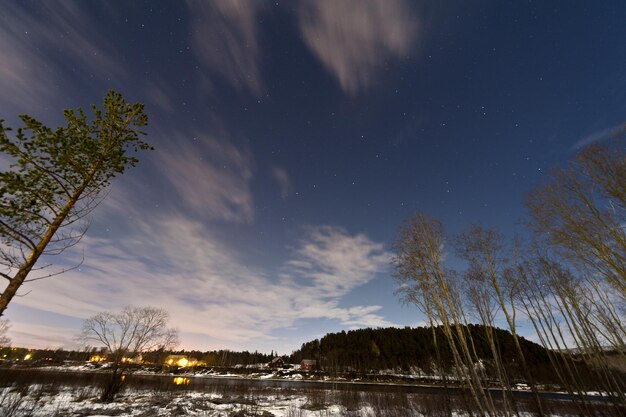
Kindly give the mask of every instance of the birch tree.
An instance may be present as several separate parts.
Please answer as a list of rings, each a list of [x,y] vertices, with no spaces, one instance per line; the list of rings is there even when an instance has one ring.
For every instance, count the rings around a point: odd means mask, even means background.
[[[587,273],[602,277],[607,283],[613,287],[617,295],[626,301],[626,152],[624,140],[616,140],[606,144],[594,144],[582,150],[568,167],[555,170],[548,181],[528,195],[526,202],[531,218],[530,226],[577,269],[585,269]]]

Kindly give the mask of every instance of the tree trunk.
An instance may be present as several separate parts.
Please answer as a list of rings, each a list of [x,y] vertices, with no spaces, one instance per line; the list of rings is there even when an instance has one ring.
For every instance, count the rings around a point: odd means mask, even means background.
[[[83,182],[75,191],[66,203],[61,211],[55,218],[39,241],[36,247],[19,269],[0,296],[0,318],[4,312],[22,284],[35,265],[47,246],[63,223],[69,214],[71,210],[79,200],[82,194],[92,180],[96,173],[99,169],[102,161],[100,159],[93,167]]]
[[[48,228],[34,250],[23,264],[15,275],[10,281],[4,291],[0,296],[0,316],[2,316],[8,305],[13,298],[36,263],[50,241],[66,218],[77,199],[72,198],[68,201],[63,209]]]
[[[110,378],[104,385],[101,397],[101,402],[112,402],[120,391],[124,380],[124,375],[123,371],[119,371],[119,368],[116,366],[113,371]]]

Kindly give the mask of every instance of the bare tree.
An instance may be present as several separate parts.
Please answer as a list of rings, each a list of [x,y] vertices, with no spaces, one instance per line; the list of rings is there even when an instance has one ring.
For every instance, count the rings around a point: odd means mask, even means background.
[[[577,269],[585,269],[589,272],[600,276],[616,290],[617,294],[626,300],[626,153],[623,140],[617,140],[606,144],[597,144],[587,147],[577,155],[575,160],[569,167],[557,169],[553,172],[549,182],[538,188],[526,198],[526,203],[532,219],[530,226]]]
[[[478,361],[470,334],[467,330],[467,318],[458,291],[458,274],[445,267],[447,238],[441,222],[418,212],[400,229],[399,237],[394,245],[395,255],[392,261],[395,267],[395,279],[401,284],[400,291],[404,298],[415,303],[422,311],[426,312],[430,323],[440,323],[443,334],[450,348],[456,371],[460,379],[469,389],[480,416],[495,416],[496,412],[489,392],[484,384],[484,378],[475,366]]]
[[[605,344],[609,337],[619,337],[621,343],[623,338],[614,333],[622,331],[616,326],[620,320],[615,314],[604,290],[569,270],[561,262],[548,258],[544,252],[530,256],[519,266],[520,288],[516,301],[524,311],[535,329],[539,341],[545,348],[553,367],[554,373],[562,386],[570,393],[580,416],[596,416],[597,412],[587,398],[586,390],[593,389],[603,391],[615,406],[615,410],[619,416],[624,404],[624,394],[623,376],[611,366],[611,353],[607,352]],[[604,320],[609,320],[608,327]],[[617,353],[623,355],[618,348]]]
[[[551,362],[555,376],[572,397],[581,416],[596,416],[597,412],[585,393],[592,388],[607,393],[617,415],[623,414],[626,389],[624,378],[615,365],[615,356],[626,359],[626,181],[626,149],[622,140],[585,148],[568,168],[556,170],[549,182],[533,192],[526,201],[532,218],[531,227],[541,238],[529,248],[516,241],[510,243],[496,231],[476,226],[454,238],[456,253],[466,267],[460,272],[446,268],[450,240],[439,221],[418,213],[404,224],[394,247],[395,278],[401,284],[399,291],[405,301],[416,304],[432,325],[438,324],[452,355],[458,377],[470,388],[479,416],[498,415],[486,384],[486,372],[473,366],[480,360],[472,334],[467,330],[472,319],[483,324],[486,338],[503,391],[505,416],[519,413],[511,391],[509,368],[504,362],[493,330],[498,319],[505,321],[512,336],[521,369],[534,394],[537,415],[546,415],[518,333],[518,314],[525,314],[532,325]]]
[[[84,343],[97,343],[103,345],[112,365],[111,377],[105,386],[101,397],[103,401],[112,401],[121,388],[126,375],[129,371],[128,363],[125,359],[139,355],[144,352],[160,349],[173,349],[178,343],[178,334],[176,330],[166,327],[170,315],[163,309],[148,307],[127,307],[118,313],[106,312],[101,312],[85,320],[80,337]]]
[[[547,182],[529,195],[525,201],[531,217],[530,226],[542,240],[542,254],[529,261],[532,266],[526,269],[525,290],[520,299],[543,341],[564,352],[554,361],[561,379],[568,385],[571,391],[580,391],[589,385],[589,376],[580,376],[577,363],[583,362],[593,377],[593,382],[597,388],[607,392],[618,410],[626,405],[626,387],[622,377],[613,370],[609,350],[626,360],[626,323],[624,316],[626,301],[626,154],[625,141],[619,137],[607,143],[595,144],[583,149],[567,167],[556,169]]]
[[[59,254],[79,242],[86,230],[87,224],[84,219],[100,202],[104,191],[113,178],[139,162],[134,156],[128,155],[129,151],[150,149],[149,145],[140,139],[142,132],[138,129],[148,123],[141,103],[127,104],[119,93],[109,91],[105,97],[102,110],[92,106],[93,120],[89,122],[82,109],[64,111],[66,126],[51,129],[30,116],[24,115],[20,116],[25,127],[18,129],[13,138],[9,134],[11,129],[3,126],[0,119],[0,149],[12,162],[11,168],[0,175],[0,276],[9,282],[0,296],[0,316],[25,281],[52,276],[61,272],[44,274],[37,277],[28,276],[32,271],[46,267],[36,264],[42,256]]]
[[[473,279],[471,284],[481,284],[477,287],[473,285],[466,286],[469,291],[468,298],[477,301],[482,301],[484,306],[479,309],[481,318],[491,321],[482,321],[487,329],[493,329],[495,322],[487,313],[493,307],[490,303],[495,303],[497,310],[502,313],[512,336],[523,373],[532,390],[539,415],[544,415],[543,408],[534,379],[527,364],[518,334],[517,325],[517,310],[514,300],[519,284],[519,278],[515,268],[507,258],[507,247],[505,238],[496,230],[473,226],[468,230],[458,235],[456,244],[458,253],[470,265],[467,272]],[[501,382],[503,386],[503,390],[509,388],[505,370],[502,368]],[[491,341],[492,345],[492,351],[496,352],[494,359],[497,365],[498,356],[495,344]],[[485,292],[479,300],[476,293],[481,286]],[[487,338],[492,338],[488,333]]]
[[[430,296],[431,292],[429,280],[420,278],[428,273],[429,268],[420,260],[426,255],[422,244],[421,223],[431,220],[417,213],[413,218],[406,221],[399,231],[399,235],[394,244],[395,255],[392,259],[392,263],[395,269],[394,274],[395,281],[400,285],[396,292],[404,303],[415,305],[427,318],[430,328],[435,350],[437,371],[444,384],[444,388],[446,392],[445,403],[447,415],[452,415],[450,396],[448,392],[448,374],[441,355],[442,349],[439,345],[444,342],[438,339],[436,326],[439,322],[436,311],[434,301]],[[439,223],[436,227],[442,227]]]

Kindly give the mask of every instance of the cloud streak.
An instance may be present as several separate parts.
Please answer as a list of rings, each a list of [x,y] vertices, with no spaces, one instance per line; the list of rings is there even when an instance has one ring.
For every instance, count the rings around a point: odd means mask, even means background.
[[[343,297],[359,286],[366,283],[387,267],[388,255],[381,245],[360,234],[352,235],[340,228],[328,226],[307,228],[286,262],[275,271],[248,266],[240,254],[228,247],[220,236],[205,225],[180,214],[132,218],[128,225],[128,236],[120,240],[86,235],[83,243],[86,259],[79,271],[73,271],[53,279],[33,282],[30,286],[32,293],[15,303],[73,317],[83,318],[102,310],[118,309],[126,305],[159,305],[169,310],[177,327],[182,331],[184,346],[205,349],[214,347],[269,349],[276,346],[276,331],[294,326],[301,319],[330,319],[346,326],[379,326],[391,324],[378,314],[381,306],[367,305],[340,306]],[[50,340],[59,340],[59,332],[52,329],[49,336],[41,335]],[[292,348],[300,341],[290,341]],[[77,260],[65,259],[69,264]]]
[[[288,274],[303,277],[307,279],[314,290],[323,298],[328,294],[335,296],[343,296],[352,289],[365,283],[384,265],[388,264],[389,260],[388,254],[384,250],[383,245],[372,241],[364,235],[349,236],[343,229],[329,226],[308,227],[305,239],[301,240],[295,259],[287,262]]]
[[[621,136],[626,135],[626,122],[596,131],[578,140],[572,147],[573,150],[578,150],[590,144],[595,142],[607,140]]]
[[[297,23],[305,44],[337,80],[345,93],[353,95],[372,86],[390,60],[404,57],[411,52],[418,33],[416,17],[407,0],[391,0],[383,2],[372,0],[301,0],[297,6]],[[221,77],[238,91],[247,91],[259,96],[263,87],[261,64],[263,56],[260,40],[261,32],[257,22],[264,7],[261,1],[227,0],[218,0],[208,3],[192,0],[187,1],[191,21],[191,40],[195,55],[210,75]]]
[[[304,41],[326,68],[337,80],[344,91],[350,95],[355,95],[360,91],[371,86],[388,61],[395,58],[400,58],[409,53],[417,35],[416,22],[408,3],[402,0],[379,1],[369,0],[312,0],[302,2],[299,12],[299,25]]]
[[[286,200],[290,192],[292,187],[291,185],[291,181],[287,173],[283,168],[277,167],[273,167],[270,171],[271,176],[275,179],[280,189],[280,194],[282,199]]]
[[[73,335],[77,333],[77,329],[66,327],[39,325],[30,323],[16,322],[20,324],[15,326],[9,330],[12,341],[12,345],[17,346],[31,346],[37,348],[49,348],[65,346],[70,347],[79,347],[75,341],[70,341]]]
[[[254,219],[253,197],[250,187],[253,171],[253,159],[249,151],[240,149],[225,139],[219,140],[206,134],[190,135],[186,138],[179,133],[174,141],[176,146],[165,149],[159,156],[164,175],[178,193],[180,203],[190,208],[200,217],[240,223],[251,223]]]
[[[191,26],[192,34],[191,39],[194,53],[209,73],[219,76],[228,81],[238,91],[247,90],[257,95],[261,93],[262,82],[259,67],[261,56],[260,46],[258,40],[257,15],[263,7],[261,2],[257,1],[235,0],[217,0],[209,2],[191,0],[187,2],[190,17],[192,21]]]
[[[97,22],[81,8],[81,4],[67,1],[50,3],[42,3],[37,6],[42,9],[38,14],[28,9],[28,5],[22,2],[10,2],[3,5],[3,11],[0,17],[0,103],[5,109],[18,107],[21,112],[43,103],[55,102],[64,90],[65,83],[88,79],[96,73],[109,78],[119,78],[128,75],[125,69],[115,58],[114,48],[100,38],[93,29]]]

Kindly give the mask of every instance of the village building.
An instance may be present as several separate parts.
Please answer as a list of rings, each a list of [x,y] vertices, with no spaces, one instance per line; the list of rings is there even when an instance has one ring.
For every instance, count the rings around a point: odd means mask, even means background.
[[[283,359],[280,357],[275,357],[277,358],[273,358],[267,365],[268,368],[276,370],[277,369],[283,369],[285,364]]]
[[[170,355],[165,358],[164,365],[170,366],[187,367],[192,367],[197,365],[198,359],[190,358],[186,355]]]
[[[303,359],[300,364],[300,369],[301,371],[305,371],[307,372],[315,370],[316,366],[317,366],[317,362],[316,360],[308,359]]]

